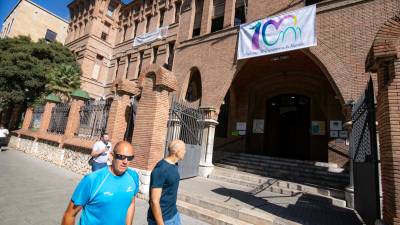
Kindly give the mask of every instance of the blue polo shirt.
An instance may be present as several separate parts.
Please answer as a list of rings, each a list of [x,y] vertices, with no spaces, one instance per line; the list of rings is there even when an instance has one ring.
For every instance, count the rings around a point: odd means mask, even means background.
[[[160,160],[157,164],[151,173],[150,188],[162,188],[162,191],[160,200],[160,204],[162,215],[164,221],[168,220],[174,217],[178,212],[176,204],[180,177],[177,165],[171,164],[164,160]],[[154,221],[154,217],[152,213],[151,208],[149,208],[148,213],[148,218]]]
[[[129,168],[123,175],[117,176],[111,173],[108,166],[97,171],[87,175],[82,179],[75,190],[71,199],[75,205],[82,206],[82,212],[79,225],[124,225],[126,222],[126,216],[127,210],[139,189],[139,176],[135,171]]]

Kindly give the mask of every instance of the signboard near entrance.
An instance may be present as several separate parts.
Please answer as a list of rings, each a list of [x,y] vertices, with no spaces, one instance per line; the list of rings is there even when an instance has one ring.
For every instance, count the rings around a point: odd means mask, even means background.
[[[238,49],[238,59],[242,59],[266,55],[283,52],[315,46],[317,45],[317,41],[315,29],[316,11],[316,5],[312,5],[300,9],[260,20],[250,23],[241,25],[240,27]]]

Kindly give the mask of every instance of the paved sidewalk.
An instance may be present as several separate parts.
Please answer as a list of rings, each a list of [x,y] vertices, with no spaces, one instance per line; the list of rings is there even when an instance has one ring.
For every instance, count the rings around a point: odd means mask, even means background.
[[[9,150],[0,152],[0,225],[55,225],[61,223],[61,218],[73,191],[81,176],[64,169],[38,159],[15,150]],[[134,225],[142,225],[146,224],[146,216],[148,203],[137,198],[137,204]],[[207,224],[186,216],[182,214],[182,222],[186,225],[205,225]]]

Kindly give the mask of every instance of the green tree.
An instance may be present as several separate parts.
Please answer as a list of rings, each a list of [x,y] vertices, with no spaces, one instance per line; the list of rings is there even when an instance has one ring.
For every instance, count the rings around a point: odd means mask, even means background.
[[[62,86],[55,84],[60,83],[57,79],[64,79],[68,74],[63,75],[63,71],[74,75],[73,82],[70,82],[72,88],[79,87],[79,82],[75,81],[76,73],[80,73],[79,67],[75,60],[74,55],[65,47],[61,44],[56,42],[49,43],[44,40],[40,40],[33,43],[29,37],[20,36],[16,38],[10,38],[0,39],[0,108],[5,108],[15,104],[25,104],[30,105],[38,101],[51,91],[57,90],[56,86]],[[57,93],[67,94],[71,89],[66,88],[69,84],[63,84],[64,91],[58,91]],[[65,67],[67,70],[60,69]]]

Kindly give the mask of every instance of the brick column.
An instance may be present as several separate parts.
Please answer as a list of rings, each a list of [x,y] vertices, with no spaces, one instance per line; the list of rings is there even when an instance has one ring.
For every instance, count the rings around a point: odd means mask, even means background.
[[[387,65],[392,78],[386,85],[386,87],[382,84],[384,81],[384,68],[378,68],[378,81],[379,86],[378,93],[377,119],[379,123],[378,129],[379,131],[380,155],[381,163],[381,177],[383,196],[383,219],[386,224],[400,224],[400,131],[400,118],[399,114],[400,104],[400,60],[398,59],[388,65]]]
[[[38,128],[38,133],[43,134],[41,133],[46,133],[50,123],[52,112],[52,110],[55,105],[55,103],[51,102],[46,102],[45,106],[44,107],[44,112],[43,112],[41,120],[39,130]]]
[[[124,139],[124,136],[127,126],[129,111],[128,113],[127,110],[131,102],[131,96],[135,96],[139,94],[140,90],[135,82],[127,80],[120,80],[119,82],[114,84],[114,92],[118,95],[113,101],[110,108],[107,124],[107,132],[113,141],[119,141]]]
[[[236,0],[225,0],[224,23],[224,28],[234,26],[235,8],[235,6]]]
[[[28,107],[26,110],[24,117],[23,123],[22,125],[22,129],[27,129],[25,130],[29,129],[30,124],[33,116],[33,109],[32,107]]]
[[[73,99],[70,106],[70,110],[69,111],[67,124],[65,129],[64,136],[66,138],[73,138],[79,126],[80,115],[79,112],[81,107],[84,103],[84,101],[79,99]]]
[[[176,89],[177,83],[175,76],[169,71],[157,65],[153,64],[144,70],[139,79],[139,85],[143,88],[142,91],[141,98],[138,105],[134,131],[132,141],[136,151],[135,156],[136,154],[135,160],[132,166],[147,171],[152,170],[155,165],[164,155],[168,116],[170,107],[169,98],[169,93]]]
[[[203,11],[201,23],[200,34],[201,35],[207,34],[211,32],[211,22],[213,6],[213,1],[211,0],[204,0],[203,7]]]

